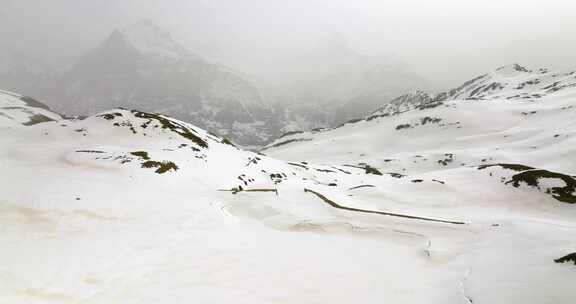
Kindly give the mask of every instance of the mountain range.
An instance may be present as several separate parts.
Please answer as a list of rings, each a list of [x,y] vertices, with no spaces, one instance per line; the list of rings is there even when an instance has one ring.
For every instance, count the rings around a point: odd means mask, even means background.
[[[56,73],[46,69],[36,73],[28,68],[11,68],[10,72],[0,73],[0,79],[7,89],[26,92],[44,101],[57,111],[70,116],[92,114],[114,107],[137,108],[144,111],[161,112],[195,124],[244,146],[262,146],[285,132],[304,129],[335,126],[350,119],[366,114],[378,105],[410,90],[424,86],[425,81],[395,62],[383,63],[379,60],[356,54],[343,41],[329,42],[313,49],[310,53],[300,57],[292,65],[298,81],[276,86],[262,84],[253,77],[218,63],[210,62],[195,54],[174,40],[170,33],[149,20],[143,20],[126,28],[114,31],[108,38],[79,59],[70,67]],[[23,59],[10,61],[23,67],[35,66],[38,70],[43,66],[36,61]]]
[[[244,150],[197,126],[163,114],[123,108],[110,109],[82,118],[64,118],[36,100],[14,93],[0,91],[0,226],[0,261],[0,298],[11,303],[110,303],[117,302],[148,303],[193,301],[203,303],[463,303],[570,303],[574,300],[576,217],[576,74],[509,65],[487,73],[445,93],[432,95],[418,90],[385,103],[366,116],[335,128],[286,134],[257,153]]]

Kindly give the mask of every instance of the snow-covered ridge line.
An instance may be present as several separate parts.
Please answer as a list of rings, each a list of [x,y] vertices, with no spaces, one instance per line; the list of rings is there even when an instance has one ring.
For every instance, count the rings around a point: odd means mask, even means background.
[[[430,109],[446,106],[445,103],[499,100],[506,100],[530,103],[552,95],[567,92],[576,92],[576,72],[556,72],[546,69],[530,70],[517,64],[514,64],[498,68],[492,72],[479,76],[471,80],[467,81],[457,88],[436,95],[432,95],[422,91],[414,91],[399,97],[386,103],[379,109],[365,117],[349,121],[335,128],[323,129],[308,131],[297,131],[287,133],[261,149],[261,151],[295,142],[308,141],[317,133],[330,131],[347,126],[390,116],[396,116],[407,112]]]
[[[13,92],[2,90],[0,90],[0,94],[8,95],[13,97],[20,98],[24,96],[21,95]]]
[[[221,143],[225,143],[225,140],[211,134],[204,130],[199,129],[188,123],[161,114],[145,112],[134,110],[128,110],[120,108],[115,110],[103,112],[99,114],[95,115],[95,117],[104,119],[108,121],[114,126],[128,128],[134,134],[140,134],[143,136],[150,136],[151,134],[166,133],[176,135],[190,141],[199,148],[208,148],[208,141]]]
[[[0,90],[0,127],[14,127],[23,125],[28,126],[51,121],[56,121],[62,119],[60,115],[50,110],[48,106],[30,97],[6,91]]]

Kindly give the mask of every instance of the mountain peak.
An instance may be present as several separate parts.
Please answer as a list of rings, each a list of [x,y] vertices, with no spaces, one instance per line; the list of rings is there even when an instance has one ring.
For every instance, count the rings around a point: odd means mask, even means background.
[[[498,73],[505,74],[527,73],[528,73],[531,71],[526,68],[516,63],[512,63],[514,64],[511,64],[500,67],[496,70]]]
[[[191,54],[183,47],[174,41],[169,31],[159,26],[150,19],[143,19],[125,28],[113,32],[108,41],[116,41],[121,38],[126,43],[133,47],[139,52],[144,55],[150,55],[158,57],[176,59],[184,57],[189,57]]]
[[[149,43],[174,43],[170,32],[166,30],[159,26],[150,19],[143,19],[131,25],[120,30],[122,34],[138,42]]]

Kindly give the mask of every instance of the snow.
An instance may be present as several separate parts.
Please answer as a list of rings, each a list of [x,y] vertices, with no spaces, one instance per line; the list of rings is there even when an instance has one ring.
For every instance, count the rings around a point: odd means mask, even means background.
[[[147,19],[143,19],[128,27],[118,32],[126,41],[143,55],[152,56],[157,56],[166,59],[180,60],[192,58],[192,54],[183,47],[175,42],[169,32],[158,26],[151,20]]]
[[[0,90],[0,128],[18,126],[22,124],[28,124],[32,122],[34,117],[42,116],[46,119],[55,120],[61,119],[60,115],[54,113],[46,109],[36,107],[29,105],[26,101],[24,96],[11,92]]]
[[[0,129],[0,280],[0,303],[378,303],[572,303],[576,293],[572,286],[576,276],[576,268],[569,264],[555,264],[553,260],[576,250],[576,208],[536,189],[501,183],[515,172],[493,166],[480,171],[478,166],[501,163],[517,164],[575,175],[574,109],[576,93],[569,87],[529,101],[485,96],[483,100],[446,99],[441,106],[419,110],[407,107],[405,113],[361,121],[330,130],[292,134],[275,142],[307,138],[263,150],[266,155],[243,151],[193,125],[167,117],[120,109],[112,110],[81,120],[60,120],[28,126],[16,124]],[[160,174],[143,164],[147,162],[172,162],[178,167]],[[422,217],[465,223],[451,224],[387,215],[383,213]],[[19,98],[1,92],[4,103],[20,104]],[[542,179],[542,186],[553,187],[565,185],[554,179]],[[335,208],[315,193],[347,209]],[[437,122],[422,122],[423,117],[442,118]],[[396,130],[399,124],[411,124],[411,128]],[[275,190],[271,192],[252,192],[246,190]],[[369,174],[371,168],[383,174]]]

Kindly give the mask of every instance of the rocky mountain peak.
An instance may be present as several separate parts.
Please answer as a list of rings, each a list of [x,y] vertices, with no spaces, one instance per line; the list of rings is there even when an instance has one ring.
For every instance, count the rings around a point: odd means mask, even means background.
[[[500,67],[495,71],[502,74],[515,74],[520,72],[521,73],[527,73],[531,71],[528,69],[516,63],[512,64],[511,64]]]
[[[141,55],[157,57],[165,59],[181,59],[192,56],[191,52],[176,42],[175,41],[169,31],[159,26],[149,19],[143,19],[125,28],[115,30],[104,43],[103,46],[107,48],[116,48],[120,46],[129,47]]]

